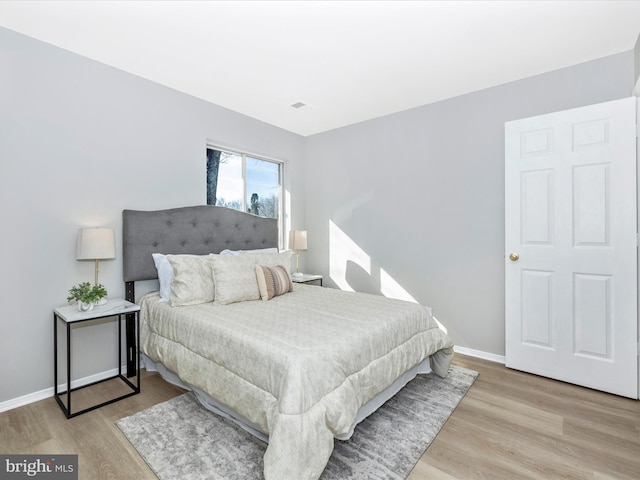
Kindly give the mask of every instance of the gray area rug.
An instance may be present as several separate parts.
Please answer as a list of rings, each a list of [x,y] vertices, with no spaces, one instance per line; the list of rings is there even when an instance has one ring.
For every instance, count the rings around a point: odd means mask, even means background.
[[[320,480],[404,480],[473,383],[478,373],[467,369],[451,366],[448,377],[443,379],[433,374],[419,375],[374,413],[358,425],[351,439],[345,442],[336,440],[334,451]],[[191,393],[187,393],[118,421],[118,426],[151,468],[161,480],[209,479],[230,480],[263,479],[263,457],[266,445],[231,422],[216,415],[203,408]]]

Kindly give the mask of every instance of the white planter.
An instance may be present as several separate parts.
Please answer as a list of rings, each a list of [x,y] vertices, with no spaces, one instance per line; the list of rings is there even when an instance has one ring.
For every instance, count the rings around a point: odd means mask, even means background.
[[[91,311],[94,307],[94,303],[87,303],[79,301],[77,303],[79,312],[80,311],[83,312]]]

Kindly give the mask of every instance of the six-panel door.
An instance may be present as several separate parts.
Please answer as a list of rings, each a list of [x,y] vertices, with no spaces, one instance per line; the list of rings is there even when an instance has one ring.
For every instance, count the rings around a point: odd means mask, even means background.
[[[505,128],[506,278],[506,362],[509,367],[633,398],[638,397],[637,352],[637,298],[636,101],[635,97],[506,123]]]

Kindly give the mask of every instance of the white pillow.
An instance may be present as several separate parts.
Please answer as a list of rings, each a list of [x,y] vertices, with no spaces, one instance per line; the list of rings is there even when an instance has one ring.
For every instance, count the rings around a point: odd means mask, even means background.
[[[248,254],[251,258],[255,260],[255,264],[272,267],[280,265],[285,266],[285,267],[289,273],[291,270],[291,262],[293,255],[293,251],[289,250],[277,253],[271,253],[255,251],[249,255],[249,251],[241,251],[241,255]]]
[[[248,250],[232,250],[226,249],[220,252],[219,255],[235,256],[239,256],[241,254],[270,253],[278,253],[278,247],[273,247],[271,248],[258,249]]]
[[[170,301],[171,295],[171,284],[173,277],[173,269],[166,257],[166,255],[158,253],[151,254],[152,255],[157,272],[160,286],[159,287],[159,291],[162,303]]]
[[[241,255],[242,254],[250,254],[271,253],[278,253],[279,251],[277,247],[274,247],[270,248],[257,249],[249,250],[240,250]]]
[[[219,255],[228,256],[238,256],[240,255],[240,251],[238,250],[233,250],[225,249],[219,253]]]
[[[153,253],[152,256],[158,274],[159,284],[159,291],[161,299],[160,302],[167,302],[171,301],[171,286],[174,274],[172,266],[167,259],[165,254]],[[201,257],[205,258],[209,255],[196,255],[187,254],[179,256],[196,257]]]

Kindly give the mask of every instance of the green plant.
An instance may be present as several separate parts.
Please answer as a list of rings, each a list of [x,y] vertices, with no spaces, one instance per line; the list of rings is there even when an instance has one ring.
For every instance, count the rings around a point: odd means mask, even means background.
[[[102,298],[107,296],[107,289],[101,284],[97,284],[93,285],[88,282],[84,282],[74,286],[69,290],[69,294],[67,298],[68,303],[74,300],[88,304],[97,302]]]

